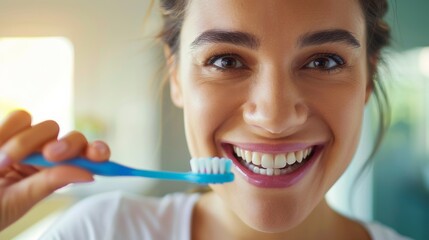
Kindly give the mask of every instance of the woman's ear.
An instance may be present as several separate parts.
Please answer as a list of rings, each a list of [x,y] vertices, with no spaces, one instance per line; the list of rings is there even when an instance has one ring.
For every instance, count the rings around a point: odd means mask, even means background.
[[[180,82],[176,57],[175,55],[171,53],[171,49],[167,46],[165,46],[164,49],[164,54],[167,61],[167,65],[169,77],[170,93],[171,98],[173,103],[178,107],[181,108],[183,107],[183,99],[182,88]]]

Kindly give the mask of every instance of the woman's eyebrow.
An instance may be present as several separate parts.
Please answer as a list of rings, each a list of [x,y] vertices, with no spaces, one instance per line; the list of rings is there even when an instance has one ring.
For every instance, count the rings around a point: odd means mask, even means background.
[[[191,49],[194,49],[200,46],[211,43],[228,43],[245,47],[252,49],[256,49],[260,46],[260,42],[258,38],[254,35],[250,33],[239,31],[233,31],[213,29],[205,31],[198,36],[190,45]],[[306,33],[299,38],[297,42],[297,46],[301,47],[305,47],[313,45],[319,45],[329,43],[342,42],[347,44],[355,48],[359,48],[361,45],[351,32],[341,29],[331,29],[327,30],[324,30]]]
[[[256,49],[260,46],[260,42],[256,36],[252,34],[244,32],[238,31],[231,31],[212,29],[214,30],[208,30],[200,34],[190,45],[192,50],[202,45],[213,43],[228,43],[245,47],[252,49]]]
[[[355,48],[359,48],[361,45],[357,39],[355,38],[351,32],[341,29],[332,29],[328,30],[324,30],[320,31],[312,32],[305,34],[298,39],[297,45],[302,48],[313,45],[319,45],[329,43],[342,42],[347,44]]]

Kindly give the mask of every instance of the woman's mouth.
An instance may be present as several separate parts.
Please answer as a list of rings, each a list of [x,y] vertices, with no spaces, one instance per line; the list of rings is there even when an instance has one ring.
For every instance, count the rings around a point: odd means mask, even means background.
[[[298,168],[302,165],[309,159],[311,154],[313,151],[313,147],[309,147],[302,150],[291,152],[275,154],[255,152],[249,150],[245,150],[233,145],[234,155],[240,163],[246,167],[251,171],[256,174],[272,176],[275,175],[283,175],[289,173]]]
[[[239,144],[223,143],[222,145],[228,157],[233,160],[236,170],[250,183],[258,187],[271,188],[281,188],[288,187],[294,184],[304,177],[315,161],[321,154],[323,147],[317,144],[312,145],[304,144],[273,145],[257,144]]]

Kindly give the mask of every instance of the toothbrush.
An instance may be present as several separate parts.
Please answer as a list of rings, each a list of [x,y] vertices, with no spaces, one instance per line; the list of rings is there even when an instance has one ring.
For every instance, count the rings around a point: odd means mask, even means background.
[[[167,180],[186,181],[201,184],[218,184],[230,182],[234,181],[234,176],[230,171],[232,163],[231,159],[214,157],[212,158],[192,158],[190,161],[192,172],[178,172],[156,171],[137,169],[125,166],[112,161],[100,162],[93,162],[87,159],[79,157],[57,163],[51,162],[45,159],[42,154],[33,154],[26,158],[21,163],[29,165],[45,167],[52,167],[62,165],[70,165],[79,167],[87,170],[94,174],[104,176],[135,176]]]

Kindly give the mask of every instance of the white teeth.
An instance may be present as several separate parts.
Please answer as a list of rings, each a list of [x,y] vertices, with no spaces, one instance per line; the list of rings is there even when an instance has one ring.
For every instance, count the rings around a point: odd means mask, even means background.
[[[236,147],[235,151],[239,157],[242,157],[241,153],[241,149],[240,149]]]
[[[278,154],[275,156],[274,163],[274,167],[277,168],[282,168],[286,166],[287,164],[286,158],[284,154]]]
[[[249,151],[245,151],[245,153],[244,157],[247,162],[250,163],[252,159],[252,153]]]
[[[269,169],[267,168],[272,168],[274,167],[274,163],[273,156],[270,154],[262,154],[261,163],[262,167],[266,168]]]
[[[256,166],[254,166],[253,171],[255,173],[260,173],[260,168]]]
[[[295,155],[294,152],[289,152],[291,153],[288,153],[286,158],[288,166],[289,165],[291,165],[295,163],[296,161]]]
[[[289,172],[288,167],[296,163],[296,162],[300,163],[310,155],[313,149],[312,147],[305,149],[293,152],[274,154],[254,152],[247,150],[241,149],[238,147],[234,146],[233,149],[236,155],[242,159],[243,159],[242,164],[248,167],[248,169],[257,174],[273,176],[271,175],[281,175],[285,174]],[[209,171],[213,171],[218,168],[214,164],[218,163],[212,163],[212,167]],[[219,162],[219,166],[223,166],[225,164]]]
[[[295,152],[296,161],[297,160],[300,164],[302,162],[303,158],[303,151],[299,151]]]
[[[253,152],[252,156],[252,160],[251,162],[255,165],[260,165],[261,163],[261,158],[259,153],[255,152]]]

